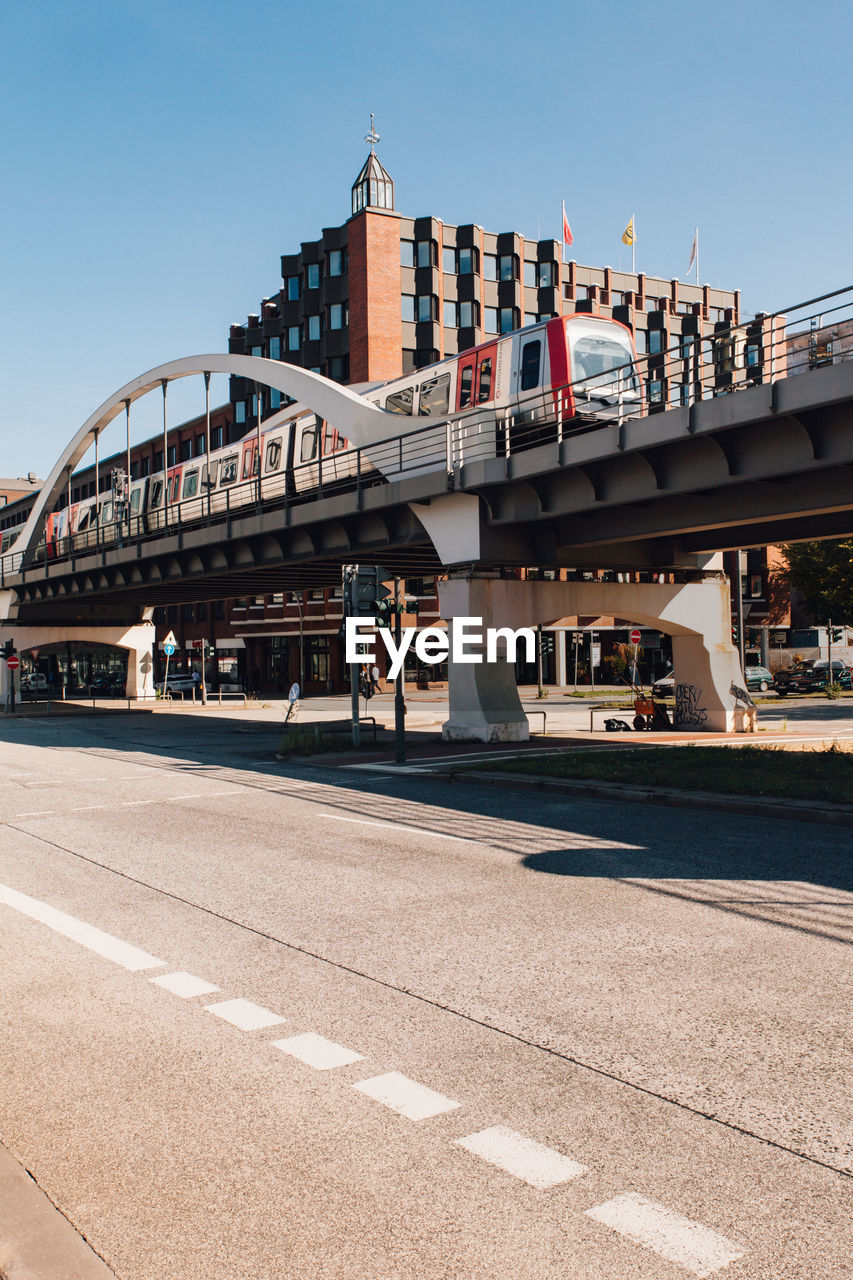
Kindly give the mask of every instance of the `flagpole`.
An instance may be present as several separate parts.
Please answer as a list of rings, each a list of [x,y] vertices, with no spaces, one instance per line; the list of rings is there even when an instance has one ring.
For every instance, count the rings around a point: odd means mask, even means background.
[[[699,269],[699,246],[698,227],[696,227],[695,232],[696,254],[696,278],[697,288],[699,285],[700,278]]]
[[[632,237],[632,274],[636,274],[635,256],[636,234],[636,228],[634,219],[635,215],[632,213],[631,217]]]

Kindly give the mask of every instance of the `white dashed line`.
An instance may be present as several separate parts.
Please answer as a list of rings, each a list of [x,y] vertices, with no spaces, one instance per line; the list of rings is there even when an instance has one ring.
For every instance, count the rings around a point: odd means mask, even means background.
[[[457,836],[421,828],[389,823],[371,821],[337,815],[325,814],[327,819],[379,828],[390,829],[405,834],[421,834],[436,838],[464,841],[469,841],[468,837]]]
[[[94,810],[99,809],[104,809],[110,807],[102,803],[100,804],[78,806],[72,807],[68,812],[77,812]]]
[[[238,998],[232,1000],[204,1006],[205,1009],[242,1030],[251,1031],[282,1023],[286,1020],[269,1010],[244,999]]]
[[[363,1056],[345,1047],[314,1033],[307,1033],[286,1039],[272,1041],[273,1046],[318,1070],[329,1070],[361,1060]]]
[[[188,998],[196,996],[209,994],[219,991],[219,987],[186,972],[180,971],[152,978],[149,981],[182,998]]]
[[[131,971],[137,971],[163,966],[165,962],[125,942],[49,905],[6,886],[0,884],[0,902],[45,925],[60,934]]]
[[[681,1266],[697,1277],[707,1277],[744,1255],[745,1251],[714,1231],[635,1193],[628,1193],[586,1211],[586,1215],[633,1241],[650,1249],[662,1257]]]
[[[460,1103],[412,1080],[396,1071],[353,1084],[355,1089],[408,1119],[417,1121],[458,1108]]]
[[[456,1143],[491,1164],[521,1179],[536,1188],[543,1189],[577,1178],[587,1172],[587,1167],[534,1140],[503,1126],[495,1126],[456,1140]]]
[[[14,815],[15,820],[23,818],[46,816],[53,816],[55,811],[32,811]]]

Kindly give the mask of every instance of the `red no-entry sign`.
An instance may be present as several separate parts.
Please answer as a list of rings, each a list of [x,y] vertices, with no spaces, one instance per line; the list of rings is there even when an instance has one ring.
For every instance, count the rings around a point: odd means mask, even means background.
[[[11,655],[6,658],[8,668],[13,671],[19,668],[20,664],[20,658],[15,655]]]
[[[639,645],[641,638],[641,634],[640,630],[635,628],[631,631],[630,636],[630,640],[633,645]]]

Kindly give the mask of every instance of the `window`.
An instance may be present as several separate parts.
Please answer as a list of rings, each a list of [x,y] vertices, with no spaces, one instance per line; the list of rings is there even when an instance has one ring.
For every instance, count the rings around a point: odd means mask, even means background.
[[[445,327],[452,328],[458,327],[459,321],[457,306],[456,302],[444,300],[443,309],[443,322]]]
[[[217,476],[219,464],[218,461],[211,461],[209,472],[206,463],[202,469],[202,475],[201,484],[203,489],[212,489],[216,487]]]
[[[491,356],[481,360],[479,371],[477,402],[478,404],[483,403],[489,400],[491,396],[492,368],[492,361]]]
[[[300,453],[300,461],[304,463],[310,461],[315,457],[317,452],[318,432],[316,421],[314,424],[303,428],[301,440]]]
[[[282,448],[282,442],[280,437],[275,437],[268,442],[266,451],[265,472],[268,473],[278,470],[281,462]]]
[[[235,404],[235,420],[237,424],[245,424],[247,419],[246,404],[244,401],[240,401]]]
[[[237,480],[238,462],[238,458],[236,454],[230,456],[222,461],[220,476],[220,486],[225,486],[233,483]]]
[[[680,336],[680,353],[683,358],[688,358],[692,355],[694,342],[694,334],[682,333]]]
[[[276,336],[270,338],[269,349],[269,359],[279,360],[281,356],[281,339]]]
[[[476,251],[472,248],[461,248],[458,252],[458,270],[459,274],[465,275],[474,273],[476,268]]]
[[[456,251],[453,247],[444,246],[442,254],[443,273],[448,274],[455,274],[457,270]]]
[[[177,461],[177,449],[175,445],[169,445],[167,452],[167,467],[172,467],[176,465]]]
[[[178,499],[180,483],[180,473],[176,472],[169,478],[168,485],[168,502],[173,505]]]
[[[523,268],[523,280],[525,287],[536,287],[537,281],[537,265],[535,262],[525,261]]]
[[[269,391],[269,406],[270,410],[278,410],[281,406],[281,396],[282,394],[278,389],[270,388]]]
[[[537,321],[537,315],[534,313],[524,313],[524,317],[523,322],[524,326],[535,324]]]
[[[285,283],[286,297],[288,301],[298,301],[300,294],[300,281],[299,276],[294,275],[286,278]]]
[[[246,450],[243,456],[242,479],[245,480],[257,475],[258,469],[258,457],[256,444]]]
[[[300,330],[299,326],[290,326],[287,331],[288,351],[298,351],[300,348]]]
[[[538,263],[538,285],[540,288],[545,287],[550,287],[553,282],[553,264],[549,262]]]
[[[450,374],[445,374],[423,383],[420,388],[419,411],[419,416],[441,416],[447,414],[449,407],[449,394]]]
[[[500,311],[500,332],[505,333],[513,331],[517,326],[517,311],[513,308],[502,308]]]
[[[494,255],[484,254],[484,278],[487,280],[497,280],[498,276],[498,258]]]
[[[329,252],[327,260],[327,273],[330,277],[341,276],[346,270],[347,265],[345,251],[341,250],[333,250]]]
[[[459,407],[464,408],[471,405],[472,399],[473,368],[470,364],[462,369],[460,377]]]
[[[261,346],[252,346],[250,349],[250,355],[253,357],[257,357],[259,358],[263,356],[263,350]]]
[[[415,242],[408,240],[401,240],[400,245],[400,254],[401,266],[406,267],[414,267],[415,263]]]
[[[415,362],[417,368],[422,368],[428,366],[437,362],[439,358],[439,353],[434,349],[425,348],[419,349],[415,352]]]
[[[327,376],[334,381],[345,382],[349,381],[349,356],[346,355],[338,357],[333,357],[327,363]]]
[[[405,415],[411,415],[413,406],[413,388],[410,386],[402,389],[388,396],[385,403],[385,408],[388,412]]]
[[[153,460],[153,468],[155,472],[163,470],[163,453],[162,448],[154,451]]]
[[[197,468],[192,470],[185,472],[183,481],[182,494],[182,499],[186,499],[194,497],[198,492],[199,472]]]
[[[403,321],[411,322],[415,322],[415,296],[405,294],[401,296],[401,315]]]
[[[334,304],[329,307],[329,328],[332,330],[338,330],[348,325],[348,307],[346,303]]]
[[[487,307],[484,310],[484,331],[488,334],[497,334],[499,331],[499,324],[498,309]]]
[[[538,340],[525,343],[522,349],[521,376],[521,390],[527,390],[538,386],[540,378],[540,366],[541,342]]]
[[[431,321],[435,318],[436,308],[436,300],[433,295],[422,295],[417,298],[417,317],[419,322],[426,322]]]
[[[658,329],[650,329],[648,332],[648,354],[659,354],[665,350],[665,331]]]
[[[217,450],[223,446],[223,427],[220,425],[211,428],[210,437],[210,446],[212,450]]]
[[[436,249],[435,242],[431,240],[417,241],[417,267],[430,267],[435,265],[436,255]]]
[[[130,499],[130,511],[132,515],[138,514],[139,510],[142,491],[139,487],[131,492]]]
[[[511,281],[517,278],[517,268],[515,255],[502,255],[499,260],[500,281]]]
[[[475,327],[477,320],[477,312],[476,314],[477,303],[470,302],[463,302],[459,304],[459,323],[460,327]]]
[[[651,404],[659,404],[663,402],[663,382],[659,380],[649,381],[649,399]]]
[[[110,523],[112,520],[112,501],[107,501],[103,503],[102,502],[100,520],[101,518],[101,523]]]
[[[306,286],[310,289],[315,289],[319,287],[320,283],[320,263],[310,263],[305,267]]]
[[[330,646],[328,638],[305,636],[304,641],[306,680],[316,682],[326,682],[330,677],[330,659],[329,654]]]
[[[318,341],[321,337],[322,332],[321,319],[320,315],[312,315],[307,318],[306,328],[307,332],[307,339],[311,341]]]

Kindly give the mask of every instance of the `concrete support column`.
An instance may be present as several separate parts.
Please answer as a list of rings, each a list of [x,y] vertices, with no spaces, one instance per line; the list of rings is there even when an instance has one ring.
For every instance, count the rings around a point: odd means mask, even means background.
[[[441,614],[447,620],[450,645],[448,662],[449,684],[449,717],[442,727],[443,738],[448,741],[475,741],[479,742],[524,741],[529,738],[529,724],[521,705],[515,678],[514,660],[485,661],[484,645],[464,639],[464,633],[476,630],[478,634],[497,624],[494,620],[499,610],[493,597],[504,585],[501,581],[486,577],[460,576],[439,584]],[[472,662],[461,661],[464,652],[477,659]],[[501,642],[497,651],[506,655],[506,646]]]

